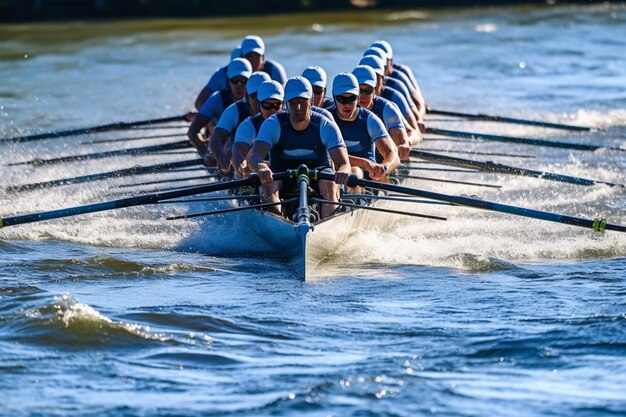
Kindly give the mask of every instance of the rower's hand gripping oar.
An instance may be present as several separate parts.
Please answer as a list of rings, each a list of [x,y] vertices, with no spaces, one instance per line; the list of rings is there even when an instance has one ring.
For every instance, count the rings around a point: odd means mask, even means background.
[[[490,115],[482,114],[474,114],[448,111],[433,109],[427,107],[427,113],[446,116],[459,117],[470,119],[483,120],[508,123],[530,125],[549,128],[578,131],[591,131],[592,127],[570,125],[540,121]]]
[[[366,187],[421,197],[441,201],[445,201],[457,205],[477,208],[553,222],[566,224],[593,229],[594,231],[601,232],[608,230],[626,232],[626,226],[608,223],[603,219],[596,219],[592,220],[579,217],[565,215],[509,205],[467,197],[450,195],[374,181],[360,179],[355,175],[351,175],[348,182],[348,186],[353,187],[357,186]],[[322,179],[333,180],[335,176],[325,173],[318,173],[318,177]]]
[[[0,139],[0,143],[14,143],[35,141],[54,138],[58,138],[85,134],[119,130],[131,129],[135,127],[160,124],[178,121],[189,121],[193,113],[190,112],[183,115],[145,120],[130,122],[121,122],[108,124],[97,126],[60,131],[56,131],[30,135],[13,137]]]
[[[178,189],[166,192],[156,193],[110,201],[36,213],[0,218],[0,228],[10,226],[78,215],[83,214],[105,211],[127,207],[156,204],[164,200],[231,189],[248,186],[253,186],[261,184],[257,175],[252,175],[247,179],[214,183],[201,186]],[[286,179],[293,173],[288,171],[286,172],[274,174],[274,179]]]

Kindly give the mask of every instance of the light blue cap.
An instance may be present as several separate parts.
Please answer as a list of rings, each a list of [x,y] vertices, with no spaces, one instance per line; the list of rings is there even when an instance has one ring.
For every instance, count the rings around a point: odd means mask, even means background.
[[[359,65],[366,65],[370,66],[374,70],[376,74],[384,76],[384,72],[386,64],[380,57],[372,55],[368,55],[363,57],[359,63]]]
[[[386,61],[388,57],[387,53],[382,49],[378,47],[371,47],[363,53],[363,57],[364,56],[372,55],[377,56]]]
[[[231,79],[238,76],[243,76],[249,78],[252,72],[251,64],[246,59],[240,58],[236,58],[230,62],[227,69],[227,78]]]
[[[349,73],[341,73],[334,77],[332,91],[333,89],[333,95],[336,96],[347,93],[359,96],[359,84],[357,78],[353,74]]]
[[[373,42],[371,46],[372,47],[377,47],[385,51],[387,55],[387,59],[392,59],[393,57],[393,51],[392,47],[390,43],[384,40],[378,40],[374,42]]]
[[[261,37],[254,35],[249,35],[244,38],[241,45],[241,55],[244,56],[252,52],[260,53],[258,54],[262,55],[266,54],[265,53],[265,46],[264,42]]]
[[[269,75],[264,72],[258,71],[251,74],[246,85],[246,91],[248,95],[252,94],[257,93],[259,87],[261,83],[265,81],[269,81],[270,79]]]
[[[239,47],[237,47],[233,49],[230,56],[231,61],[236,58],[240,58],[241,56],[241,48]]]
[[[309,80],[312,86],[319,86],[325,88],[327,83],[327,77],[326,73],[324,69],[318,66],[309,66],[303,71],[302,76]]]
[[[377,78],[376,74],[373,69],[369,66],[365,65],[359,65],[353,70],[352,74],[356,77],[359,84],[366,84],[376,88],[377,82]]]
[[[259,101],[262,101],[270,99],[277,99],[282,101],[284,97],[284,90],[282,86],[279,82],[271,80],[271,81],[262,82],[257,91],[257,96]]]
[[[288,101],[294,98],[300,97],[310,99],[312,98],[312,87],[309,81],[305,78],[301,76],[296,76],[289,79],[288,80],[285,86],[285,99]]]

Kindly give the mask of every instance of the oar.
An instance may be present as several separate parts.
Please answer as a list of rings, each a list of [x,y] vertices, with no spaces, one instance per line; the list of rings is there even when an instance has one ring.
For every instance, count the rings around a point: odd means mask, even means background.
[[[181,182],[197,180],[202,179],[208,179],[217,177],[218,175],[206,175],[189,177],[183,178],[179,178],[159,180],[150,181],[134,183],[126,184],[119,185],[118,188],[129,188],[138,186],[149,185],[162,184],[176,182]]]
[[[108,139],[81,141],[80,144],[82,145],[99,144],[108,143],[125,142],[137,140],[156,139],[166,138],[171,137],[180,137],[185,135],[177,132],[173,134],[169,134],[165,135],[161,134],[157,135],[148,135],[132,137],[127,137]]]
[[[5,138],[0,139],[0,143],[7,143],[11,142],[15,143],[41,140],[54,138],[58,138],[77,135],[127,129],[131,129],[138,126],[153,125],[177,121],[186,121],[187,114],[183,115],[130,122],[121,122],[97,126],[76,129],[43,133],[30,135]]]
[[[158,164],[149,166],[139,166],[102,173],[81,176],[47,181],[6,187],[6,191],[13,192],[29,191],[37,189],[54,187],[58,186],[81,183],[96,181],[112,178],[161,172],[187,167],[200,165],[204,164],[202,159],[184,161]]]
[[[470,132],[449,130],[427,127],[425,132],[438,135],[464,138],[485,140],[492,141],[510,143],[516,143],[528,145],[551,147],[566,149],[571,149],[585,151],[595,151],[601,149],[621,151],[626,151],[626,148],[614,147],[606,147],[594,145],[582,144],[567,142],[552,141],[543,139],[537,139],[498,135]]]
[[[482,183],[470,182],[454,180],[434,178],[418,176],[407,175],[400,173],[397,175],[404,178],[413,179],[427,181],[447,183],[474,186],[493,188],[499,189],[503,186],[490,184]]]
[[[399,193],[441,201],[446,201],[457,205],[477,208],[531,218],[577,226],[591,229],[601,232],[608,230],[626,232],[626,226],[608,223],[603,219],[594,219],[594,220],[548,212],[527,208],[509,205],[468,197],[450,195],[385,183],[361,179],[355,175],[351,175],[347,185],[351,187],[359,186],[366,187]],[[334,175],[327,173],[317,172],[318,178],[334,181]]]
[[[49,165],[66,162],[70,162],[84,160],[97,159],[125,155],[131,155],[144,154],[156,152],[160,152],[170,150],[187,148],[191,148],[191,144],[188,140],[184,140],[170,143],[133,148],[129,148],[106,151],[88,154],[67,156],[48,159],[41,159],[37,158],[29,161],[19,162],[7,164],[8,166],[29,165],[37,165],[35,166]]]
[[[323,204],[344,206],[345,207],[356,208],[373,211],[386,213],[391,214],[395,214],[416,217],[438,220],[446,221],[447,218],[438,216],[430,215],[426,215],[422,214],[396,210],[388,209],[377,207],[366,206],[357,204],[340,201],[336,201],[325,200],[317,198],[312,198],[310,201],[313,203],[318,203]]]
[[[625,187],[624,185],[607,182],[588,179],[560,174],[514,167],[488,161],[477,161],[453,157],[416,150],[415,149],[410,151],[410,156],[426,160],[445,165],[466,168],[471,168],[479,170],[483,172],[509,174],[537,178],[580,185],[588,186],[600,184],[616,187]]]
[[[261,184],[257,175],[252,175],[246,179],[223,182],[217,182],[200,186],[180,189],[167,192],[138,196],[98,203],[30,214],[13,216],[4,218],[0,218],[0,228],[10,226],[73,216],[78,215],[105,211],[128,207],[155,204],[165,200],[237,188]],[[292,171],[273,174],[275,179],[285,179],[293,175]]]
[[[534,159],[537,158],[533,155],[517,154],[503,153],[485,152],[471,151],[467,151],[455,149],[442,149],[428,148],[427,151],[438,152],[442,152],[462,154],[466,154],[488,156],[498,156],[514,158],[521,158]]]
[[[421,200],[415,199],[410,197],[400,196],[396,194],[380,195],[360,194],[342,194],[342,199],[359,199],[380,200],[397,201],[404,202],[421,204],[442,205],[453,205],[451,203],[429,200]]]
[[[293,198],[287,200],[276,202],[261,203],[257,204],[244,206],[225,209],[203,212],[194,213],[176,216],[167,217],[166,220],[175,220],[191,218],[207,216],[212,215],[229,213],[242,211],[260,208],[264,208],[281,205],[288,204],[292,204],[298,200],[297,198]]]
[[[427,107],[427,113],[441,115],[474,119],[484,120],[517,124],[531,125],[550,128],[578,131],[590,131],[594,129],[586,126],[579,126],[555,123],[523,119],[490,115],[482,114],[474,114],[448,111],[433,109]]]

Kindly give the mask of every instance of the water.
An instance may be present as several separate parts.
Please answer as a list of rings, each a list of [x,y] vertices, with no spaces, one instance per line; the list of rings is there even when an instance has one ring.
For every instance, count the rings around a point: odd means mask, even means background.
[[[590,230],[456,207],[417,205],[409,210],[448,217],[447,223],[400,218],[394,230],[361,230],[328,258],[322,278],[306,284],[295,279],[279,261],[233,257],[234,249],[255,244],[232,232],[229,216],[198,221],[165,221],[162,217],[187,211],[178,204],[135,208],[1,229],[0,238],[0,416],[277,415],[613,416],[626,414],[625,305],[626,238],[619,233],[594,234]],[[214,67],[223,65],[231,48],[249,32],[265,37],[269,56],[283,63],[289,75],[300,73],[308,64],[323,64],[331,77],[356,65],[361,50],[378,37],[393,42],[397,60],[413,67],[432,108],[499,114],[594,126],[604,129],[586,134],[483,122],[454,122],[433,116],[429,124],[442,128],[544,138],[609,146],[625,146],[626,126],[625,5],[601,5],[331,14],[264,18],[261,26],[252,19],[237,19],[5,26],[0,29],[0,130],[1,137],[186,113]],[[626,208],[623,188],[579,186],[500,175],[415,171],[418,175],[503,185],[500,190],[413,180],[413,186],[590,218],[601,216],[622,225]],[[109,158],[41,167],[6,167],[6,163],[159,143],[153,138],[106,144],[79,144],[83,141],[185,133],[185,128],[167,128],[110,133],[5,146],[0,159],[3,185],[14,185],[191,158],[183,154]],[[625,154],[606,150],[593,153],[484,142],[426,141],[424,148],[532,155],[536,158],[482,156],[477,158],[624,184]],[[118,185],[198,174],[185,172],[124,178],[15,194],[0,190],[0,213],[4,216],[129,196],[135,189]]]

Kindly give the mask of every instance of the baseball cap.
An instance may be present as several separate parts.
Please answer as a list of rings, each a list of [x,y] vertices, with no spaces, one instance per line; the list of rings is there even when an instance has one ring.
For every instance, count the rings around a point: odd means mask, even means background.
[[[334,78],[332,87],[333,95],[336,96],[346,93],[353,94],[359,96],[359,84],[357,78],[353,74],[349,73],[340,73]]]
[[[305,78],[301,76],[296,76],[289,79],[288,80],[285,86],[285,99],[288,101],[294,98],[301,97],[309,99],[313,98],[312,97],[312,87],[309,81]]]
[[[258,36],[254,35],[250,35],[245,37],[242,42],[241,47],[241,55],[244,56],[252,52],[258,53],[263,56],[265,52],[265,45],[263,40]]]
[[[258,71],[251,74],[246,85],[246,91],[248,95],[253,94],[258,92],[258,89],[261,83],[265,81],[269,81],[270,79],[269,75],[264,72]]]
[[[373,69],[369,66],[365,65],[358,65],[351,73],[356,77],[359,84],[366,84],[376,88],[377,82],[377,78],[376,74]]]
[[[235,47],[232,51],[230,57],[231,61],[236,58],[242,57],[241,56],[241,48],[239,47]]]
[[[262,101],[270,99],[277,99],[282,101],[284,96],[284,90],[281,84],[276,81],[271,80],[269,81],[265,81],[261,83],[257,91],[257,96],[259,101]]]
[[[368,55],[363,57],[359,63],[359,65],[367,65],[371,67],[379,75],[384,76],[385,63],[380,57],[372,55]]]
[[[309,66],[303,71],[302,76],[307,79],[308,79],[312,86],[326,87],[327,81],[327,77],[326,73],[324,69],[318,66]]]
[[[370,47],[363,53],[363,57],[364,56],[372,55],[377,56],[384,60],[388,60],[388,54],[382,48],[376,47]]]
[[[238,76],[243,76],[249,78],[252,72],[251,64],[245,59],[241,58],[234,58],[229,64],[227,70],[227,78],[231,79]]]
[[[385,51],[387,55],[387,59],[392,59],[393,57],[393,51],[392,47],[390,43],[384,40],[377,40],[371,44],[371,47],[377,47]]]

